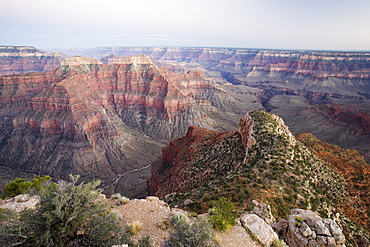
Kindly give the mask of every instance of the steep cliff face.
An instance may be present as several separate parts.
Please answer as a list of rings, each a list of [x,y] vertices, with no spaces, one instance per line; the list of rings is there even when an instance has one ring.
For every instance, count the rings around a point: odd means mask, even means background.
[[[234,97],[248,105],[244,112],[256,109],[263,109],[281,116],[294,133],[309,132],[314,134],[323,140],[347,148],[357,149],[370,162],[370,149],[368,143],[370,136],[366,134],[360,137],[351,128],[356,124],[351,116],[345,117],[343,111],[341,118],[350,122],[335,122],[326,114],[321,114],[321,106],[329,108],[332,103],[364,108],[365,112],[370,110],[370,53],[361,52],[325,52],[303,51],[254,50],[246,49],[216,48],[156,47],[106,47],[81,50],[64,50],[69,54],[87,54],[96,58],[107,57],[112,62],[115,56],[125,56],[137,54],[145,54],[159,61],[169,61],[182,63],[184,68],[197,64],[206,70],[206,74],[212,78]],[[171,65],[169,69],[180,71],[178,67]]]
[[[194,127],[190,127],[186,136],[172,141],[169,146],[162,149],[162,158],[152,163],[152,183],[157,195],[164,198],[169,204],[200,211],[207,209],[210,201],[224,196],[233,200],[240,209],[244,209],[252,199],[270,204],[273,212],[277,218],[286,216],[291,208],[304,208],[319,212],[323,216],[334,216],[338,212],[348,217],[368,230],[369,217],[363,214],[369,210],[369,203],[367,197],[369,182],[367,173],[369,166],[359,154],[352,153],[357,160],[362,160],[362,166],[353,166],[354,172],[345,173],[346,167],[352,167],[350,161],[345,158],[341,159],[342,164],[335,163],[335,158],[323,159],[319,150],[317,155],[304,145],[294,137],[280,117],[263,112],[253,111],[240,121],[240,128],[233,132],[216,132]],[[342,153],[348,152],[336,147],[335,152]],[[183,202],[188,199],[192,200],[191,205]]]
[[[0,76],[23,73],[36,72],[48,71],[55,68],[59,67],[62,60],[67,56],[57,52],[49,54],[34,47],[30,47],[4,46],[0,46]]]
[[[350,129],[355,132],[359,134],[365,135],[370,133],[370,111],[363,108],[352,105],[344,104],[338,104],[332,103],[328,105],[320,105],[315,107],[315,110],[322,114],[327,116],[327,118],[334,123],[340,125],[346,125]]]
[[[75,53],[84,54],[94,57],[99,58],[112,55],[121,56],[145,54],[156,60],[170,60],[180,62],[196,62],[204,66],[207,70],[227,72],[233,76],[229,78],[239,79],[243,82],[278,81],[283,81],[290,79],[293,81],[301,81],[308,78],[314,81],[321,81],[330,80],[334,78],[345,80],[352,80],[357,79],[362,81],[370,79],[370,53],[321,52],[299,51],[252,50],[248,49],[216,48],[197,48],[175,47],[105,47],[103,48],[97,48],[81,50],[63,50],[66,54],[75,55]]]
[[[49,174],[56,178],[65,177],[71,172],[82,174],[88,179],[97,177],[104,180],[106,186],[123,187],[128,190],[127,195],[145,192],[145,180],[148,175],[148,164],[159,154],[162,140],[168,140],[184,134],[189,124],[210,128],[226,129],[233,125],[232,119],[238,117],[238,113],[232,113],[230,120],[220,124],[216,115],[226,111],[229,116],[237,103],[211,79],[205,76],[203,72],[191,72],[184,74],[176,74],[155,65],[149,57],[143,55],[128,58],[120,64],[106,65],[95,59],[76,56],[65,59],[59,68],[48,72],[7,76],[0,78],[2,92],[0,100],[1,128],[1,145],[0,164],[17,170],[41,174]],[[125,181],[119,179],[128,173],[136,173]]]

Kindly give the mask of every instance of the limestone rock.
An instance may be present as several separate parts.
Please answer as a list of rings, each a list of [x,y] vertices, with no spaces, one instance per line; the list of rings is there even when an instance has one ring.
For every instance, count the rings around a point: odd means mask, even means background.
[[[0,46],[0,76],[33,72],[37,72],[48,71],[59,67],[62,60],[68,56],[60,53],[55,53],[49,54],[45,52],[34,47],[28,46]]]
[[[277,239],[278,239],[278,236],[274,231],[270,225],[269,225],[262,219],[258,216],[254,214],[243,214],[240,218],[242,224],[244,228],[252,234],[252,236],[256,237],[260,243],[264,246],[268,247],[272,245],[273,242]]]
[[[310,247],[319,247],[320,245],[315,239],[311,239],[308,244],[307,246]]]
[[[184,205],[187,206],[193,203],[193,201],[189,199],[187,199],[184,201]]]
[[[287,229],[286,233],[284,233],[284,238],[289,245],[290,246],[304,247],[307,246],[315,246],[340,247],[344,246],[345,241],[345,237],[337,223],[330,219],[323,219],[310,210],[294,209],[293,208],[292,213],[289,217]]]
[[[309,226],[304,222],[303,222],[300,229],[301,232],[304,237],[308,237],[312,235],[313,232]]]
[[[73,57],[67,58],[62,61],[61,66],[77,66],[81,65],[98,64],[102,64],[104,63],[96,59],[88,57],[76,56]]]
[[[0,207],[1,208],[13,210],[18,212],[23,210],[26,209],[34,209],[37,204],[40,200],[40,197],[38,196],[31,196],[27,194],[21,194],[9,199],[5,200],[2,201]]]
[[[255,205],[255,206],[251,213],[258,215],[261,218],[266,221],[267,224],[271,224],[275,222],[275,218],[272,214],[270,205],[262,203],[260,203],[253,199],[252,204]]]
[[[328,225],[329,225],[329,229],[331,233],[334,238],[336,243],[340,244],[345,243],[345,238],[343,234],[342,230],[337,224],[335,221],[330,221]]]
[[[241,118],[239,123],[239,127],[237,131],[241,136],[242,138],[242,142],[244,146],[245,150],[245,157],[244,162],[247,162],[248,158],[248,151],[252,145],[256,144],[256,141],[254,137],[252,136],[253,132],[254,123],[252,118],[247,114],[244,118]]]
[[[316,221],[315,222],[314,226],[316,229],[316,233],[319,235],[327,236],[331,236],[330,230],[329,230],[323,222],[323,221],[318,220]]]

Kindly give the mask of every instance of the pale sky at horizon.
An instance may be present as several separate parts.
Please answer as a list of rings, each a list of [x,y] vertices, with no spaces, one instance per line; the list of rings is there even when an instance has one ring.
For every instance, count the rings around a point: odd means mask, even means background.
[[[109,46],[172,46],[229,47],[274,49],[337,50],[357,50],[370,51],[370,0],[234,0],[189,0],[185,1],[165,0],[7,0],[1,0],[0,9],[0,45],[31,45],[41,49],[62,48],[83,48]]]

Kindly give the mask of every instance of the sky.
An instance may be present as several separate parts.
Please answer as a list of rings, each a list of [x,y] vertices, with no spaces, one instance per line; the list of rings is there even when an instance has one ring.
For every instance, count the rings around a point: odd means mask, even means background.
[[[0,0],[0,45],[34,46],[41,49],[64,48],[82,48],[116,46],[179,46],[202,47],[227,47],[271,49],[370,51],[370,0],[185,0],[181,1],[175,0]]]

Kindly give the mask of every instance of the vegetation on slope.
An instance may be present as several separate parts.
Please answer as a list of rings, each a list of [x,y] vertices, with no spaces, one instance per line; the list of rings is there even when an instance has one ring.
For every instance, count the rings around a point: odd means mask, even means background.
[[[338,146],[326,143],[321,141],[311,134],[304,133],[296,136],[297,140],[301,142],[313,152],[321,159],[327,163],[336,171],[343,176],[348,185],[348,193],[350,200],[343,201],[343,204],[337,205],[345,215],[350,215],[355,222],[361,225],[370,231],[370,165],[365,161],[364,157],[354,150],[343,149]]]
[[[50,184],[45,186],[36,193],[40,196],[40,200],[35,209],[24,210],[18,213],[14,211],[1,209],[0,214],[0,242],[2,246],[110,246],[123,243],[132,245],[130,238],[130,234],[126,226],[121,223],[117,214],[112,211],[110,205],[100,198],[101,190],[97,189],[100,181],[78,184],[78,176],[71,176],[71,182],[62,181],[57,184]]]
[[[329,164],[321,159],[313,152],[294,137],[281,119],[274,115],[259,111],[253,111],[249,113],[254,122],[252,134],[257,143],[249,148],[246,161],[244,163],[245,151],[238,132],[231,132],[223,139],[211,146],[204,146],[192,160],[181,164],[185,187],[180,191],[175,191],[164,198],[172,206],[177,206],[200,213],[208,211],[212,201],[222,197],[228,198],[235,203],[238,213],[251,210],[251,199],[270,204],[275,218],[286,218],[292,208],[310,209],[317,212],[323,217],[333,217],[338,213],[344,214],[343,205],[349,205],[353,201],[348,193],[349,185],[337,171]],[[358,211],[356,216],[346,215],[353,220],[365,212]],[[183,204],[186,199],[190,199],[191,203]],[[194,147],[190,144],[189,150]]]
[[[293,137],[287,127],[277,118],[265,112],[254,111],[249,113],[254,121],[253,135],[257,142],[249,149],[247,162],[243,163],[245,152],[240,136],[237,132],[232,132],[226,137],[214,145],[203,148],[197,157],[183,167],[187,175],[186,192],[182,193],[177,192],[166,197],[169,203],[181,205],[182,201],[189,198],[194,202],[186,207],[202,213],[209,208],[209,202],[223,196],[230,198],[240,210],[249,205],[251,199],[258,199],[270,203],[273,207],[274,214],[279,217],[286,217],[290,208],[296,207],[313,209],[315,211],[320,211],[325,217],[331,210],[331,204],[342,200],[346,197],[344,180],[321,160]],[[190,178],[200,178],[199,180]]]

